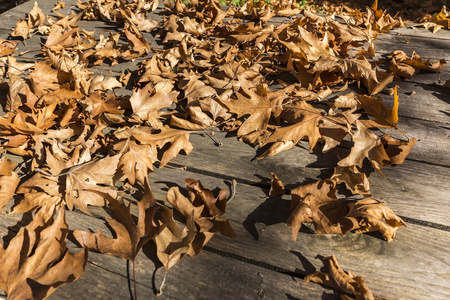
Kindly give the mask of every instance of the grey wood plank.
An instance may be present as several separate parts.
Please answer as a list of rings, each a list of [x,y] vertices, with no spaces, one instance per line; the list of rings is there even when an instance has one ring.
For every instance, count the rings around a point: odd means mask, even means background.
[[[450,290],[447,286],[450,259],[446,254],[440,255],[434,251],[445,253],[450,233],[446,231],[410,224],[405,228],[400,228],[395,241],[388,243],[374,236],[349,234],[343,236],[331,235],[314,235],[307,233],[301,233],[297,242],[291,241],[290,231],[284,223],[289,213],[289,201],[285,199],[263,199],[267,192],[254,187],[239,185],[235,199],[229,205],[225,217],[229,217],[230,221],[238,236],[237,240],[232,240],[218,236],[211,241],[210,246],[284,268],[291,269],[296,256],[292,251],[300,252],[310,263],[319,266],[313,259],[317,254],[328,255],[335,253],[344,264],[358,274],[365,274],[375,291],[379,295],[396,299],[420,299],[429,295],[443,300],[450,295]],[[215,185],[218,179],[199,175],[195,178],[201,179],[205,187],[220,185],[220,181]],[[154,193],[158,194],[158,181],[152,184]],[[173,182],[181,181],[172,171]]]
[[[287,185],[292,187],[301,183],[331,176],[334,168],[337,164],[339,157],[345,157],[349,150],[341,147],[336,148],[325,154],[311,154],[304,143],[304,147],[295,147],[271,157],[260,160],[252,160],[256,153],[254,149],[233,138],[224,138],[224,134],[215,134],[223,145],[219,147],[215,146],[209,138],[191,134],[191,140],[195,149],[187,156],[178,156],[172,161],[178,166],[187,166],[188,170],[223,178],[229,178],[234,177],[244,184],[257,185],[263,180],[267,186],[270,172],[274,172]],[[442,139],[442,153],[437,156],[441,159],[442,166],[438,166],[439,160],[429,164],[425,156],[429,152],[431,156],[434,149],[426,146],[427,140],[418,143],[423,146],[419,153],[412,155],[402,166],[387,166],[381,170],[386,175],[386,179],[374,171],[370,176],[371,186],[374,197],[384,197],[395,208],[401,210],[403,215],[425,221],[434,222],[446,225],[450,225],[446,212],[442,207],[450,208],[447,195],[450,191],[450,186],[447,180],[450,176],[450,169],[447,161],[442,161],[445,157],[446,140]],[[414,198],[416,205],[411,203]],[[427,204],[420,208],[423,203]]]
[[[297,242],[292,242],[290,230],[284,223],[289,213],[289,201],[287,197],[274,199],[265,199],[267,191],[257,187],[242,184],[238,186],[235,199],[229,204],[225,217],[229,219],[238,236],[235,240],[218,236],[214,237],[207,246],[225,253],[237,255],[239,265],[247,259],[253,264],[270,265],[301,275],[321,267],[321,263],[313,258],[317,255],[327,255],[336,254],[345,269],[349,269],[365,277],[367,283],[377,295],[397,299],[420,299],[431,295],[436,299],[444,299],[450,295],[450,290],[447,286],[449,263],[446,246],[450,241],[450,232],[408,223],[406,228],[400,228],[393,243],[387,243],[375,235],[364,235],[348,234],[343,236],[331,235],[314,235],[304,232],[300,233]],[[185,260],[171,271],[173,282],[168,281],[167,294],[178,299],[181,294],[193,295],[192,298],[202,295],[213,296],[217,288],[224,295],[236,296],[241,291],[259,290],[261,278],[255,275],[259,271],[243,269],[233,263],[223,262],[223,257],[209,260],[213,251],[203,251],[201,255],[191,262],[195,265],[186,264]],[[211,188],[224,186],[223,179],[191,173],[186,171],[164,168],[151,174],[153,192],[158,200],[163,200],[168,186],[175,184],[182,186],[186,176],[201,179],[204,186]],[[124,289],[127,276],[123,261],[106,256],[90,255],[90,263],[115,274],[121,274],[121,284],[116,284]],[[103,220],[95,219],[78,212],[68,212],[67,220],[71,229],[100,229],[107,234]],[[138,263],[138,276],[141,284],[149,286],[153,265],[145,260]],[[108,285],[103,287],[106,278],[96,275],[92,281],[93,290],[99,288],[109,291]],[[293,291],[283,286],[278,290],[272,290],[275,299],[281,297],[285,293],[292,295]],[[102,208],[92,208],[91,211],[97,215],[105,214]],[[224,280],[232,273],[238,282]],[[208,259],[208,263],[196,263],[199,258]],[[218,280],[220,285],[213,290],[205,287],[217,285]],[[169,286],[177,286],[177,291],[170,290]],[[21,215],[9,215],[15,218],[14,223]],[[73,289],[67,292],[68,297],[74,293]],[[230,286],[238,288],[230,290]],[[278,282],[278,277],[272,282]]]
[[[169,271],[163,295],[157,298],[168,299],[209,299],[215,297],[222,299],[235,299],[236,295],[243,299],[251,299],[268,297],[273,299],[282,297],[286,294],[292,297],[302,299],[306,298],[319,299],[322,294],[326,294],[331,291],[316,284],[306,284],[302,279],[303,274],[298,274],[294,277],[243,261],[221,255],[220,252],[209,249],[194,259],[187,257]],[[58,289],[49,299],[72,299],[77,295],[90,299],[110,299],[119,297],[123,299],[132,298],[129,293],[134,293],[133,289],[131,264],[122,259],[116,257],[90,252],[86,270],[82,277],[76,282],[64,285]],[[154,246],[148,244],[135,260],[138,297],[146,299],[155,297],[155,291],[161,283],[164,272],[161,268],[154,274],[154,270],[161,267],[159,263],[155,265],[147,256],[155,257],[148,253],[154,250]],[[101,220],[90,217],[79,212],[69,212],[67,214],[67,221],[71,228],[88,229],[99,229],[108,236],[108,231]],[[20,214],[12,214],[7,217],[9,223],[13,224],[20,219]],[[0,226],[0,235],[4,236],[8,234],[7,225],[2,222]],[[79,251],[74,244],[69,241],[68,246],[73,253]]]

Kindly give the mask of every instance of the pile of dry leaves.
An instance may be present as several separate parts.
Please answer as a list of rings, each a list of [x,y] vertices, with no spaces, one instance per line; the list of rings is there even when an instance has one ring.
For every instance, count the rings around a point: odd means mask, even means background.
[[[177,187],[168,190],[166,203],[185,216],[184,229],[174,220],[172,208],[156,203],[147,178],[156,163],[162,168],[182,150],[188,155],[194,147],[189,140],[189,133],[217,128],[234,133],[244,142],[267,149],[257,158],[262,159],[293,147],[301,140],[309,140],[309,149],[320,148],[325,152],[339,145],[345,138],[354,142],[349,155],[338,162],[331,178],[292,189],[292,214],[287,221],[295,239],[302,223],[313,223],[316,233],[344,234],[349,231],[357,233],[380,231],[388,242],[393,240],[397,229],[405,223],[380,201],[371,198],[369,180],[360,168],[367,160],[378,171],[388,165],[400,165],[416,142],[414,138],[397,139],[373,129],[397,128],[399,102],[396,87],[393,93],[395,105],[389,110],[378,95],[392,81],[410,77],[422,70],[440,72],[446,63],[424,61],[416,52],[410,57],[400,51],[392,52],[389,69],[383,71],[375,58],[374,39],[394,28],[404,26],[402,19],[388,15],[375,4],[364,11],[345,7],[339,15],[322,17],[300,8],[291,0],[268,3],[249,0],[240,7],[232,7],[224,11],[217,0],[168,1],[164,3],[168,16],[161,23],[146,18],[147,13],[158,8],[158,1],[92,0],[78,3],[78,11],[65,16],[57,11],[66,4],[59,0],[54,9],[54,17],[45,14],[36,3],[25,19],[18,21],[10,36],[26,39],[35,34],[47,37],[40,50],[44,58],[32,64],[18,63],[14,55],[18,41],[1,41],[1,74],[9,89],[5,116],[0,118],[1,148],[3,152],[24,156],[25,163],[16,166],[4,154],[0,161],[0,210],[13,197],[17,200],[12,212],[28,213],[38,210],[33,221],[19,232],[6,249],[0,248],[0,287],[12,298],[45,298],[61,284],[75,280],[84,272],[88,249],[132,260],[148,241],[156,243],[158,256],[167,271],[185,255],[196,256],[215,233],[236,237],[228,221],[223,218],[227,202],[226,188],[216,196],[196,179],[186,179],[187,197]],[[117,238],[108,238],[99,231],[94,233],[75,230],[73,234],[84,251],[74,255],[66,250],[67,225],[64,210],[76,208],[89,215],[88,206],[112,206],[113,214],[107,222]],[[118,78],[95,75],[90,67],[105,64],[114,65],[148,55],[151,51],[155,54]],[[117,24],[119,29],[96,35],[78,26],[79,20],[97,20]],[[143,196],[137,203],[139,212],[136,219],[130,212],[131,202],[124,198],[133,188],[143,190]],[[364,199],[356,201],[337,197],[335,188],[341,184]],[[151,49],[141,32],[155,32],[165,49]],[[366,86],[365,95],[344,92],[352,82]],[[271,197],[285,192],[282,184],[274,174]],[[297,16],[279,25],[270,24],[270,18],[277,16]],[[268,80],[279,74],[290,74],[295,83]],[[116,96],[114,88],[131,87],[132,96]]]

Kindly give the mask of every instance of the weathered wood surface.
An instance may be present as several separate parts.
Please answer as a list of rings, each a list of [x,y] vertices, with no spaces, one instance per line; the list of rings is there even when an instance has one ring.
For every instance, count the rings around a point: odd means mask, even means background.
[[[292,241],[289,228],[284,224],[289,214],[289,197],[266,199],[271,172],[276,173],[289,188],[310,180],[315,180],[330,175],[338,159],[348,153],[350,145],[344,145],[325,154],[308,152],[306,144],[262,160],[252,160],[256,153],[254,149],[224,134],[216,134],[223,145],[219,148],[206,136],[192,134],[191,139],[194,149],[189,156],[180,155],[169,164],[174,167],[187,166],[186,170],[165,168],[156,170],[150,176],[153,192],[158,200],[164,200],[168,186],[177,185],[183,188],[185,177],[200,179],[207,188],[224,187],[232,178],[238,181],[237,194],[228,207],[225,217],[229,219],[238,236],[236,240],[215,236],[196,259],[185,258],[169,271],[162,299],[339,299],[338,295],[331,290],[316,284],[304,284],[303,276],[323,266],[316,256],[335,254],[343,267],[363,276],[375,295],[392,299],[450,299],[450,259],[447,248],[450,243],[449,199],[450,189],[449,133],[450,127],[450,91],[440,85],[450,78],[448,66],[441,74],[420,74],[398,84],[401,104],[399,127],[409,135],[421,139],[414,148],[403,165],[383,168],[386,178],[373,171],[370,176],[373,196],[385,199],[389,207],[404,218],[409,226],[400,228],[394,241],[388,244],[378,235],[313,235],[305,229],[300,233],[296,242]],[[97,298],[102,299],[131,298],[132,282],[131,268],[126,261],[113,257],[91,253],[85,274],[76,282],[59,288],[49,299]],[[376,51],[383,57],[399,48],[410,55],[414,49],[423,57],[431,60],[450,59],[450,32],[442,30],[434,35],[423,29],[403,28],[379,37],[375,44]],[[136,258],[138,297],[146,299],[152,297],[162,280],[163,270],[155,259],[150,242]],[[78,211],[68,212],[67,220],[71,229],[99,229],[108,234],[103,218],[108,216],[105,210],[93,207],[90,211],[100,218],[94,219]],[[31,1],[1,15],[0,38],[7,38],[12,26],[33,7]],[[11,236],[20,228],[13,225],[26,223],[27,218],[17,214],[6,215],[2,213],[0,221],[0,236]],[[134,69],[142,58],[134,62],[111,67],[104,65],[96,68],[96,74],[117,76],[126,68]],[[80,26],[88,30],[100,30],[112,27],[101,22],[81,22]],[[26,45],[20,44],[18,52],[39,46],[41,36],[33,36]],[[39,5],[47,14],[54,5],[54,1],[39,1]],[[30,52],[20,57],[24,62],[38,59],[37,52]],[[80,251],[71,241],[69,247],[74,251]],[[77,1],[70,0],[63,12]],[[152,18],[162,18],[157,12],[152,14]],[[145,35],[151,44],[154,40],[150,35]],[[383,99],[390,100],[390,96],[382,95]],[[403,35],[410,41],[405,45]]]

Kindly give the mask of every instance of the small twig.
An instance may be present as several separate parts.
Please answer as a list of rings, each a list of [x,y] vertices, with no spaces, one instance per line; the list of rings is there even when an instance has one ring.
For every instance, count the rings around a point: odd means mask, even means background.
[[[403,37],[404,39],[405,44],[409,43],[409,40],[402,34],[398,32],[397,31],[397,35],[399,35]]]
[[[39,50],[42,48],[40,47],[34,47],[32,48],[31,48],[25,51],[22,51],[22,52],[17,55],[20,56],[21,56],[27,53],[32,51]]]
[[[220,142],[219,142],[216,136],[214,135],[212,135],[205,131],[202,132],[205,133],[215,144],[215,146],[221,146],[224,144]]]

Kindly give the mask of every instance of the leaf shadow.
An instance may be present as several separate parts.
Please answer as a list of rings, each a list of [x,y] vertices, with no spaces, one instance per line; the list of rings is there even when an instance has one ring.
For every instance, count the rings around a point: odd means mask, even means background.
[[[8,233],[3,238],[3,243],[2,243],[5,250],[7,248],[10,242],[17,234],[21,228],[27,226],[33,219],[32,214],[30,213],[24,213],[22,216],[21,220],[19,220],[16,224],[7,227]]]
[[[296,268],[295,273],[298,274],[302,274],[302,275],[301,279],[305,279],[306,275],[311,274],[317,271],[316,267],[304,256],[299,252],[294,250],[289,251],[298,257],[298,258],[302,265],[304,270],[303,270]],[[321,298],[324,300],[331,300],[340,299],[340,295],[342,295],[338,292],[333,290],[333,293],[323,292]],[[285,294],[288,299],[301,299],[287,293]],[[320,271],[325,272],[327,272],[327,268],[323,265],[320,269]],[[318,255],[316,258],[322,259],[323,257],[324,256]],[[327,287],[326,287],[324,288],[331,289]]]
[[[258,241],[259,235],[256,226],[257,223],[261,223],[267,226],[285,222],[289,216],[290,212],[290,201],[288,200],[282,199],[282,196],[274,197],[268,197],[268,193],[270,186],[270,178],[257,174],[253,174],[260,179],[260,186],[265,186],[268,188],[262,188],[267,195],[266,200],[262,203],[254,210],[248,215],[242,224],[247,231]]]

